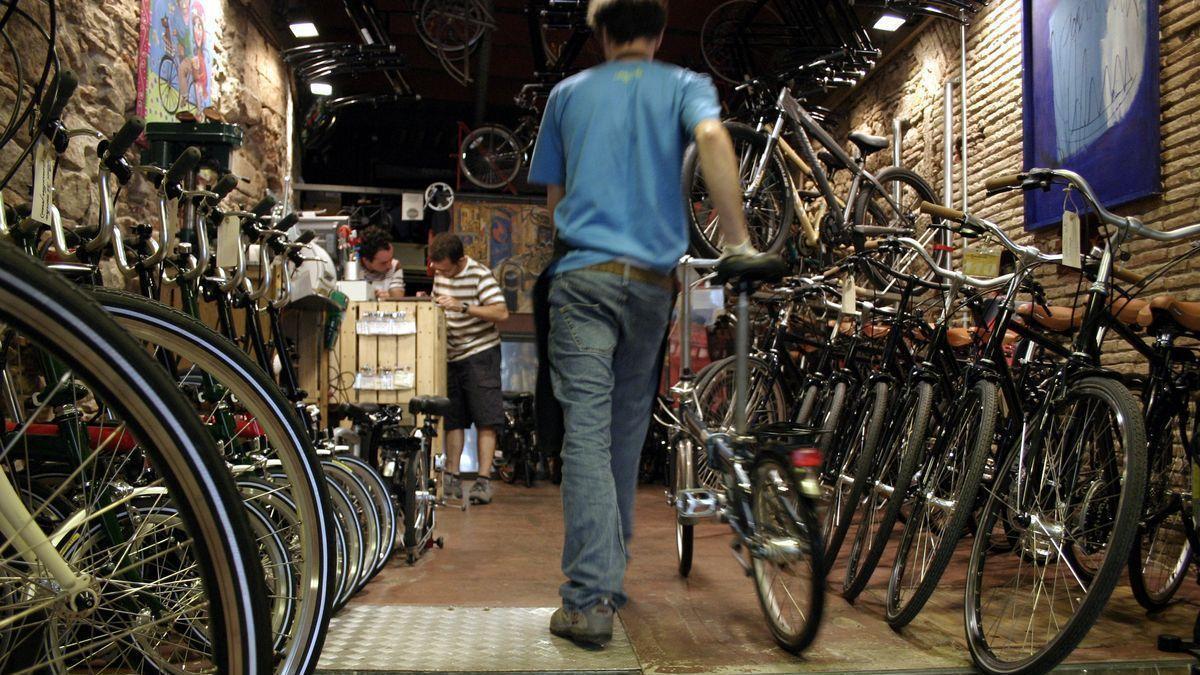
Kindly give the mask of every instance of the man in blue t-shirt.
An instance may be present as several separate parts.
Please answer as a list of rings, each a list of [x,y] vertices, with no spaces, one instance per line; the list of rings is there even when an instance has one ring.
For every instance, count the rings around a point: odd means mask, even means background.
[[[719,216],[727,254],[754,254],[747,234],[732,140],[722,125],[716,91],[708,77],[653,60],[666,25],[665,0],[591,0],[587,19],[604,47],[607,62],[562,81],[550,94],[530,169],[530,182],[546,185],[558,243],[567,253],[557,261],[549,297],[551,312],[549,353],[554,391],[564,410],[565,435],[562,450],[562,488],[565,528],[562,568],[567,580],[559,589],[564,605],[551,617],[550,632],[581,643],[601,645],[611,640],[614,612],[626,602],[623,583],[633,525],[634,501],[640,453],[649,422],[656,379],[655,364],[669,317],[673,292],[672,270],[688,246],[687,206],[680,187],[683,152],[690,139],[696,139],[706,183]]]

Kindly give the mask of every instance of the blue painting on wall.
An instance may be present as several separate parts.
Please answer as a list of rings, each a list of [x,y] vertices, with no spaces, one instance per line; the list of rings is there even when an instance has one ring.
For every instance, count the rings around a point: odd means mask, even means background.
[[[1078,172],[1092,185],[1103,204],[1109,208],[1160,192],[1158,2],[1145,0],[1024,0],[1024,168],[1066,168]],[[1065,200],[1060,188],[1048,192],[1034,191],[1025,194],[1025,222],[1028,230],[1060,223]]]

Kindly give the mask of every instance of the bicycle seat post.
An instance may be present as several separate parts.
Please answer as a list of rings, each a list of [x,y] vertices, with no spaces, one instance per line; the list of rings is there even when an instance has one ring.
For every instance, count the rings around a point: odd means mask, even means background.
[[[749,301],[752,283],[742,280],[735,283],[737,298],[736,304],[735,365],[734,425],[736,434],[741,437],[747,433],[747,415],[746,406],[749,388],[749,379],[748,367],[750,334]]]

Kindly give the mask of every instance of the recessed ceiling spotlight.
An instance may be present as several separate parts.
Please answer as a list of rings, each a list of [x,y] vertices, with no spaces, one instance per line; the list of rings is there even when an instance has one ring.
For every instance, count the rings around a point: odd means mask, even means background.
[[[311,21],[298,21],[289,24],[289,28],[295,37],[301,39],[319,37],[319,32],[315,24]]]
[[[884,12],[878,19],[874,25],[874,29],[884,31],[893,32],[897,30],[906,23],[907,18],[890,12]]]
[[[318,82],[312,82],[310,85],[310,92],[315,95],[320,96],[328,96],[332,95],[333,91],[332,85],[328,83]]]

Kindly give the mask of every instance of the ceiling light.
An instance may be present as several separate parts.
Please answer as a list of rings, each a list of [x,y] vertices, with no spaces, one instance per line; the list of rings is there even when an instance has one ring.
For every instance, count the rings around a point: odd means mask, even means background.
[[[315,95],[320,96],[328,96],[332,95],[333,91],[332,85],[328,83],[316,82],[312,82],[310,85],[310,92]]]
[[[313,21],[299,21],[289,24],[290,29],[294,36],[301,39],[319,37],[319,32]]]
[[[877,20],[873,27],[877,30],[893,32],[897,30],[906,23],[907,18],[890,12],[884,12]]]

